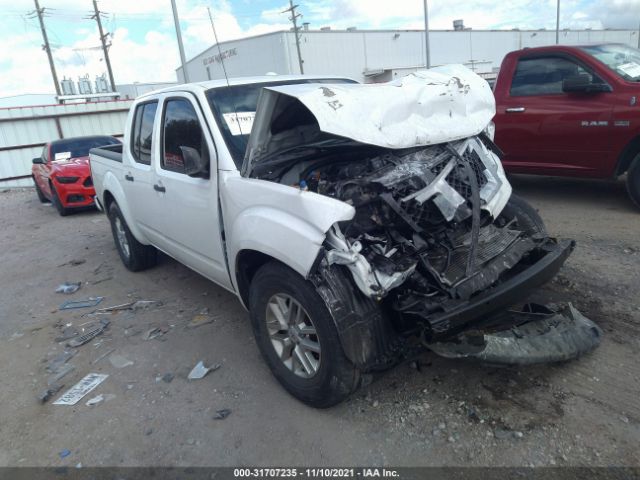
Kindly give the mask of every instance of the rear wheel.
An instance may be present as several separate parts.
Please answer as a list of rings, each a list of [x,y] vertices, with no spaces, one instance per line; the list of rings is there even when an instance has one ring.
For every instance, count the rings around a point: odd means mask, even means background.
[[[499,223],[507,224],[515,218],[517,225],[517,229],[522,231],[528,235],[538,235],[547,236],[547,231],[544,222],[535,208],[525,200],[517,195],[512,194],[508,202],[498,218]]]
[[[311,283],[289,268],[277,262],[270,262],[261,267],[251,283],[249,307],[252,324],[257,344],[266,362],[273,374],[288,392],[302,402],[317,408],[327,408],[341,402],[359,387],[361,377],[358,369],[346,358],[332,318],[324,303]]]
[[[640,208],[640,155],[638,155],[630,168],[627,173],[626,183],[628,194],[631,199],[638,208]]]
[[[140,271],[155,266],[157,262],[157,251],[154,246],[141,244],[133,235],[130,230],[117,204],[114,202],[109,205],[108,216],[110,221],[115,244],[121,259],[126,268],[132,271]]]
[[[53,184],[54,183],[50,183],[50,187],[52,199],[52,202],[58,212],[61,216],[66,216],[71,213],[71,209],[67,208],[63,206],[56,190]]]
[[[45,196],[38,184],[34,176],[32,176],[33,181],[35,186],[35,190],[38,197],[41,203],[49,203],[49,199]]]

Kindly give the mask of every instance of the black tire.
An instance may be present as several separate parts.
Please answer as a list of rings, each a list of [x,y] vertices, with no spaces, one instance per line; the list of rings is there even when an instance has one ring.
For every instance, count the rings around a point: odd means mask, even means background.
[[[254,277],[250,287],[249,298],[250,315],[256,341],[264,359],[276,378],[288,392],[303,403],[316,408],[326,408],[336,405],[345,399],[360,386],[361,380],[360,372],[347,358],[342,348],[334,322],[328,310],[312,284],[293,270],[277,262],[270,262],[261,267]],[[316,373],[308,379],[297,375],[281,360],[272,344],[267,325],[267,310],[269,302],[276,294],[286,295],[294,299],[302,306],[317,334],[313,337],[320,345],[319,363]]]
[[[515,218],[517,223],[518,230],[522,231],[528,235],[537,235],[548,236],[547,231],[544,223],[537,210],[530,205],[527,201],[513,193],[508,202],[498,218],[499,222],[506,224]]]
[[[63,206],[60,200],[56,190],[52,183],[50,183],[51,194],[52,198],[52,203],[58,212],[60,216],[66,216],[70,214],[72,210]]]
[[[636,157],[636,158],[627,172],[626,183],[627,191],[629,196],[635,205],[640,209],[640,155]]]
[[[134,272],[144,270],[152,267],[157,264],[157,252],[156,248],[150,245],[145,245],[139,242],[131,232],[116,202],[112,202],[109,206],[108,211],[108,215],[111,225],[112,232],[115,244],[121,259],[127,269]],[[119,232],[123,237],[121,242]]]
[[[35,177],[32,176],[33,181],[35,186],[35,190],[39,200],[42,203],[47,203],[51,202],[49,200],[44,194],[36,181]]]

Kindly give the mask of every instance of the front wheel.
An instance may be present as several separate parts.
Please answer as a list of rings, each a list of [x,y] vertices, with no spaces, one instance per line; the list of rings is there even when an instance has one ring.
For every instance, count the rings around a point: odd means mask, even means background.
[[[125,267],[131,271],[140,271],[154,266],[157,262],[157,251],[154,246],[141,244],[132,234],[117,204],[113,201],[108,208],[108,215],[111,225],[114,241],[120,257]]]
[[[33,181],[35,186],[35,190],[38,198],[41,203],[49,203],[49,199],[45,196],[38,184],[35,178],[35,176],[32,176]]]
[[[71,209],[64,207],[53,184],[51,182],[50,187],[52,199],[52,203],[58,212],[60,216],[66,216],[71,213]]]
[[[637,207],[640,208],[640,154],[636,159],[627,173],[626,183],[628,195]]]
[[[499,223],[507,224],[515,219],[517,229],[530,236],[535,235],[547,236],[547,231],[544,222],[535,208],[521,197],[513,193],[509,200],[498,218]]]
[[[333,320],[327,308],[311,283],[289,268],[277,262],[270,262],[261,267],[251,283],[249,304],[251,320],[255,338],[262,355],[273,374],[287,391],[299,400],[312,407],[325,408],[338,404],[359,387],[361,377],[358,369],[346,358]]]

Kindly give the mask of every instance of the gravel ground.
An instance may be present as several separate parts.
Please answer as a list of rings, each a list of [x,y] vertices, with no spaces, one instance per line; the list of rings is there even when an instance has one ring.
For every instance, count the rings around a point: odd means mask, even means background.
[[[623,183],[524,177],[513,178],[514,189],[538,207],[552,234],[577,240],[579,246],[556,279],[533,296],[539,301],[570,301],[603,328],[605,335],[600,349],[576,361],[557,365],[501,369],[424,354],[420,361],[393,369],[337,407],[322,411],[308,408],[288,395],[272,378],[254,343],[247,315],[235,297],[164,255],[158,267],[138,275],[127,271],[118,258],[105,215],[89,211],[62,218],[49,206],[40,204],[32,190],[0,192],[1,253],[0,290],[0,406],[0,466],[65,466],[328,465],[459,466],[640,465],[640,336],[640,215],[626,198]],[[67,390],[88,373],[107,373],[109,377],[75,406],[41,405],[36,398],[46,388],[54,358],[64,350],[64,342],[56,342],[67,325],[77,329],[99,318],[85,315],[93,309],[58,310],[64,300],[104,296],[100,308],[144,299],[162,302],[106,316],[111,322],[106,332],[79,348],[67,364],[75,368],[60,380]],[[199,361],[222,366],[199,380],[187,381],[188,372]],[[82,282],[82,289],[71,295],[56,294],[54,289],[64,281]],[[209,322],[190,329],[189,324],[197,314]],[[89,407],[85,401],[101,394],[104,401]],[[225,419],[214,419],[221,408],[232,411]],[[158,337],[146,339],[153,328]]]

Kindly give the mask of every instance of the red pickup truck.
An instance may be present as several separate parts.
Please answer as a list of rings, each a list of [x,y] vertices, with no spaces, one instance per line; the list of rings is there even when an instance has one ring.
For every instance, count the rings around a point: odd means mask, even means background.
[[[496,101],[495,142],[504,152],[503,165],[508,172],[532,174],[598,178],[616,178],[627,172],[626,182],[629,195],[636,205],[640,206],[640,50],[619,44],[603,44],[582,46],[554,46],[524,49],[507,54],[502,63],[494,88]]]

